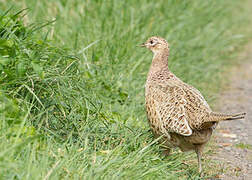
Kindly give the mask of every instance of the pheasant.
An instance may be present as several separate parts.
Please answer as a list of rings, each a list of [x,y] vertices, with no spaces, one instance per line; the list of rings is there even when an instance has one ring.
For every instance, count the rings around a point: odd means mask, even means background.
[[[208,104],[200,92],[195,88],[183,82],[170,71],[168,67],[169,46],[166,40],[160,37],[155,36],[150,38],[143,44],[141,46],[145,47],[151,50],[154,54],[147,78],[145,89],[145,103],[147,115],[151,130],[156,138],[159,137],[161,142],[166,146],[165,153],[169,154],[171,148],[175,147],[179,147],[183,152],[193,150],[196,152],[197,156],[199,173],[201,174],[202,170],[201,159],[202,152],[205,145],[210,139],[211,135],[217,124],[221,121],[241,119],[245,118],[246,113],[230,114],[224,114],[212,111]]]

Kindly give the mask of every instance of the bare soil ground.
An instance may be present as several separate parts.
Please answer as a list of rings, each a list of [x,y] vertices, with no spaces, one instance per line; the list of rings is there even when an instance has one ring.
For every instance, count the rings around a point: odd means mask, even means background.
[[[232,113],[247,112],[246,119],[242,120],[226,121],[219,124],[217,131],[215,132],[216,146],[216,153],[213,158],[218,161],[223,169],[223,173],[219,175],[218,178],[226,180],[238,179],[247,180],[252,180],[252,45],[249,52],[247,50],[246,57],[241,58],[241,65],[236,68],[229,73],[230,80],[228,85],[226,89],[221,93],[219,104],[219,111],[227,113]]]

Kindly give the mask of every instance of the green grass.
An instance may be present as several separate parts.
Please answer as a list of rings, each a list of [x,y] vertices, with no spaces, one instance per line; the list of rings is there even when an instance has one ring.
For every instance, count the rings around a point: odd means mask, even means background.
[[[235,145],[235,147],[243,149],[252,149],[252,145],[249,144],[239,143]]]
[[[21,1],[1,1],[0,32],[0,144],[0,179],[179,179],[199,179],[195,155],[191,153],[181,153],[175,150],[170,157],[162,157],[158,143],[154,140],[149,130],[144,108],[144,85],[148,69],[151,62],[152,54],[146,50],[136,47],[150,36],[158,35],[167,39],[171,47],[169,62],[170,69],[180,78],[200,89],[211,103],[214,99],[214,94],[220,88],[221,76],[224,67],[234,62],[233,58],[249,36],[247,29],[249,22],[247,3],[233,0],[205,1],[160,1],[156,2],[147,0],[139,1],[118,1],[114,0],[100,1],[83,0],[69,1],[65,0],[43,1],[25,0]],[[212,164],[206,159],[204,164],[207,176],[212,177],[218,173],[207,170]],[[19,10],[29,7],[15,16]],[[212,151],[206,149],[206,154]]]

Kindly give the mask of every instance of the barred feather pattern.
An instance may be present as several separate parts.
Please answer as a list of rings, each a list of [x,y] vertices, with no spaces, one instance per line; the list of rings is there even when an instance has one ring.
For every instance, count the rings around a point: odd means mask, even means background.
[[[159,41],[158,37],[154,37],[150,42],[157,41],[156,45],[152,47],[148,47],[153,51],[154,55],[145,86],[145,93],[146,111],[150,126],[155,136],[163,136],[162,140],[171,146],[178,146],[183,150],[193,150],[195,144],[205,144],[211,137],[212,133],[219,121],[224,120],[244,118],[244,114],[238,114],[238,116],[225,116],[213,112],[200,92],[195,88],[183,82],[171,72],[169,71],[168,67],[169,45],[163,38]]]

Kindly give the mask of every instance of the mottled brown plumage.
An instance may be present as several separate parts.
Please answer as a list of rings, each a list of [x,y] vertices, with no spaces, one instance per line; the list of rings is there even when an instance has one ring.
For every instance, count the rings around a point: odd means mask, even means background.
[[[204,146],[209,140],[212,134],[213,129],[214,129],[219,121],[226,120],[243,119],[246,113],[231,115],[222,114],[213,112],[200,92],[193,87],[183,82],[172,73],[169,71],[168,66],[169,46],[165,39],[158,37],[150,37],[142,46],[146,47],[152,51],[154,55],[145,86],[145,95],[147,116],[152,130],[156,138],[162,136],[161,142],[165,144],[167,148],[166,152],[169,152],[169,149],[173,147],[178,147],[183,151],[188,151],[193,150],[197,153],[200,173],[202,171],[201,164],[201,153]]]

